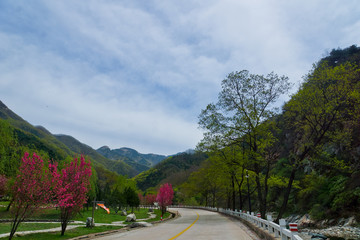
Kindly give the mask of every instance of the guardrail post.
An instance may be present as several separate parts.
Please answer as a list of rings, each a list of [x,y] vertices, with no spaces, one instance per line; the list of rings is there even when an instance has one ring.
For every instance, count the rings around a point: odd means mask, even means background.
[[[280,218],[279,223],[281,230],[281,239],[283,240],[287,240],[287,238],[283,233],[283,229],[286,229],[286,221],[285,219],[281,219]]]
[[[272,223],[272,216],[271,215],[267,215],[267,221],[269,222],[268,225],[268,231],[271,233],[273,233],[272,228],[270,224],[271,221]]]

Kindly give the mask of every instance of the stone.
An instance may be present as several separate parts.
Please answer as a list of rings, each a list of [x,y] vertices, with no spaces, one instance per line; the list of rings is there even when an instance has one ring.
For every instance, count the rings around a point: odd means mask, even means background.
[[[95,221],[92,222],[92,217],[88,217],[86,221],[86,227],[94,227],[95,225]]]
[[[122,216],[127,216],[127,214],[126,210],[122,210],[120,214]]]
[[[145,222],[135,222],[129,225],[130,228],[141,227],[151,227],[152,225],[152,224]]]
[[[154,211],[154,209],[150,208],[149,211],[151,213],[155,212]]]
[[[126,222],[135,222],[136,220],[136,215],[133,213],[132,213],[126,216]]]
[[[299,228],[305,228],[310,227],[314,225],[314,221],[312,221],[309,214],[305,214],[304,216],[299,219],[298,224]]]
[[[358,223],[357,222],[354,216],[352,217],[351,217],[345,220],[345,222],[343,226],[354,226]]]

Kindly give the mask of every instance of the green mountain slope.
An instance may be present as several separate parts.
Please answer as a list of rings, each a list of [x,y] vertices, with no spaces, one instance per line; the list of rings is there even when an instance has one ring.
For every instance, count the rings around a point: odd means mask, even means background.
[[[179,185],[185,181],[193,171],[197,170],[202,162],[207,159],[207,155],[200,153],[190,154],[186,153],[182,153],[174,156],[169,157],[153,167],[147,171],[141,173],[134,178],[137,183],[138,188],[144,191],[149,188],[158,186],[160,184],[168,182],[175,186]]]
[[[53,136],[57,137],[56,138],[64,144],[75,153],[82,154],[89,156],[94,162],[101,164],[106,168],[117,173],[121,175],[125,175],[131,177],[132,177],[136,175],[140,172],[133,167],[128,164],[122,159],[116,160],[112,160],[105,157],[89,146],[79,141],[71,136],[59,134]]]
[[[132,177],[140,172],[121,160],[117,161],[110,160],[98,153],[93,149],[70,136],[62,135],[53,135],[45,128],[41,126],[33,126],[9,109],[5,104],[0,101],[0,119],[3,119],[0,123],[4,129],[8,129],[9,133],[6,135],[12,139],[5,142],[4,136],[0,140],[0,145],[5,150],[1,150],[3,154],[0,153],[0,167],[3,161],[14,161],[14,165],[19,165],[15,161],[18,162],[24,151],[39,153],[45,159],[47,158],[59,161],[66,159],[69,155],[71,157],[77,154],[83,154],[89,156],[94,164],[102,166],[121,175],[125,175]],[[8,150],[7,152],[5,148],[9,145],[9,141],[13,143],[12,153]],[[9,155],[12,154],[11,160],[9,160],[9,157],[5,159],[4,155]]]
[[[125,157],[130,159],[137,163],[148,167],[148,168],[155,165],[160,162],[166,158],[167,157],[163,155],[151,154],[142,154],[133,149],[129,148],[123,148],[115,149],[111,150],[108,146],[104,146],[98,149],[97,148],[97,152],[108,158],[113,160],[122,159]]]

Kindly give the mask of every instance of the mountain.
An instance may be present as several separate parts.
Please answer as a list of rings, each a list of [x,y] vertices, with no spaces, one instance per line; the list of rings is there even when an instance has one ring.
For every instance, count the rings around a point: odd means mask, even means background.
[[[115,149],[111,150],[108,146],[104,146],[96,150],[97,152],[110,159],[114,160],[121,159],[124,157],[131,159],[137,163],[145,166],[150,167],[155,165],[160,162],[166,158],[167,157],[163,155],[151,154],[142,154],[133,149],[124,147],[123,148]]]
[[[122,175],[126,175],[132,177],[141,172],[128,164],[122,160],[111,160],[103,156],[87,145],[82,143],[71,136],[63,135],[54,135],[44,127],[40,126],[33,126],[9,109],[4,103],[0,101],[0,119],[2,119],[0,124],[13,132],[7,137],[11,138],[14,146],[12,151],[17,153],[16,157],[14,154],[12,161],[13,161],[16,166],[18,159],[21,159],[21,155],[25,150],[29,152],[36,152],[40,154],[45,158],[53,159],[59,161],[63,160],[70,156],[71,158],[76,154],[83,154],[89,156],[95,167],[102,167]],[[0,144],[8,145],[10,143],[4,143],[4,138],[0,140]],[[146,170],[149,168],[145,168],[142,170]]]
[[[108,169],[117,173],[121,175],[125,175],[131,177],[136,175],[141,172],[125,162],[123,159],[112,160],[105,157],[89,146],[79,141],[71,136],[60,134],[56,134],[55,137],[64,144],[75,153],[82,154],[89,156],[94,162],[100,163]]]
[[[137,184],[138,188],[144,191],[149,188],[158,186],[160,184],[168,182],[172,184],[173,186],[177,186],[186,181],[192,172],[197,170],[202,162],[207,159],[207,155],[203,153],[181,153],[167,158],[150,169],[134,177]]]
[[[167,157],[163,155],[151,154],[142,154],[133,149],[122,147],[124,148],[115,149],[111,150],[108,146],[104,146],[96,150],[98,153],[107,158],[116,161],[122,160],[123,161],[127,164],[134,168],[139,173],[145,171],[149,169],[166,158]]]

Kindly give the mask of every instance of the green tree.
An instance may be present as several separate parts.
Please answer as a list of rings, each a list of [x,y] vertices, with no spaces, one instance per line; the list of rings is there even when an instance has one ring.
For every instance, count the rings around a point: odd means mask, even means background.
[[[126,187],[123,194],[124,194],[124,196],[126,203],[130,208],[131,206],[132,212],[134,212],[134,207],[138,207],[140,203],[140,201],[138,195],[134,189],[130,187]]]
[[[247,167],[256,173],[257,194],[261,215],[265,217],[267,197],[261,182],[261,174],[266,157],[265,149],[272,145],[275,141],[273,134],[269,129],[269,124],[268,120],[273,117],[277,110],[273,105],[281,94],[286,93],[290,87],[287,77],[278,75],[271,73],[266,76],[250,74],[247,70],[230,73],[227,78],[222,81],[222,91],[220,92],[217,104],[209,104],[206,109],[202,111],[199,117],[199,125],[206,131],[201,144],[211,149],[215,145],[220,148],[234,144],[238,144],[241,148],[245,144],[248,151],[248,157],[249,163]]]
[[[286,142],[287,150],[292,167],[288,185],[285,191],[283,201],[277,219],[280,219],[286,210],[287,205],[296,173],[299,170],[305,159],[313,160],[322,153],[324,144],[332,141],[339,134],[344,134],[344,132],[335,131],[342,125],[345,118],[354,114],[359,105],[359,70],[358,66],[348,63],[333,67],[329,67],[327,62],[322,62],[311,71],[306,78],[304,83],[298,91],[284,107],[284,112],[286,135]],[[347,137],[342,139],[346,141]]]

